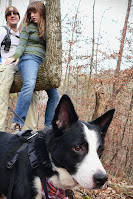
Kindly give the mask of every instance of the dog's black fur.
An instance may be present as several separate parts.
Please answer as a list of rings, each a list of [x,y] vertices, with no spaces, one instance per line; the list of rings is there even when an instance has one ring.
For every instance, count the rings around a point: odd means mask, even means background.
[[[101,153],[101,150],[103,150],[104,142],[104,138],[113,116],[114,109],[110,110],[102,116],[95,120],[88,123],[83,122],[79,121],[70,98],[65,94],[61,99],[56,109],[54,117],[52,123],[52,128],[47,130],[39,131],[37,136],[35,136],[35,142],[34,146],[36,155],[40,163],[39,167],[40,171],[43,176],[51,179],[61,188],[75,187],[77,183],[85,187],[92,188],[101,187],[107,179],[107,176],[101,171],[97,169],[95,173],[91,175],[92,177],[91,185],[84,185],[76,176],[80,169],[78,168],[82,163],[84,159],[88,156],[90,149],[90,144],[87,140],[84,133],[84,127],[89,132],[96,134],[96,139],[98,139],[98,143],[96,143],[97,152],[100,157]],[[38,189],[35,183],[35,180],[37,176],[36,172],[32,169],[29,160],[27,148],[21,151],[15,164],[16,170],[15,180],[13,188],[12,199],[33,199],[37,198],[38,193]],[[4,195],[7,196],[8,188],[12,170],[11,172],[6,166],[13,156],[23,143],[18,136],[13,134],[4,132],[0,132],[0,195]],[[69,179],[70,177],[70,182],[65,181],[65,177],[61,180],[64,173]],[[63,181],[64,185],[61,184]],[[88,169],[89,171],[89,164]]]

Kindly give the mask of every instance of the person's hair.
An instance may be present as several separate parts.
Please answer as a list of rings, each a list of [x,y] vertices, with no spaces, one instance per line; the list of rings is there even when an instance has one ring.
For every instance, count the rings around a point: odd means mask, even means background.
[[[40,38],[44,39],[44,35],[46,28],[46,8],[44,4],[40,1],[33,1],[35,2],[31,2],[28,7],[24,17],[19,27],[20,32],[21,30],[23,25],[26,24],[26,29],[28,25],[32,23],[34,22],[31,19],[30,11],[35,11],[40,13],[40,20],[38,24],[39,36]]]

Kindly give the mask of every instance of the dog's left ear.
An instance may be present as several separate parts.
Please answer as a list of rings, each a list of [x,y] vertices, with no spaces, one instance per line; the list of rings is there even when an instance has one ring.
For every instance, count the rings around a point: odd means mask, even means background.
[[[78,117],[75,111],[73,104],[71,100],[67,95],[63,95],[59,102],[59,104],[58,104],[56,109],[55,112],[54,119],[53,117],[52,124],[54,129],[59,129],[63,128],[64,129],[66,128],[71,124],[77,121],[78,119]]]
[[[94,124],[98,126],[103,138],[105,137],[106,133],[111,122],[115,111],[115,109],[112,109],[108,111],[100,117],[99,117],[96,119],[90,122],[92,124]]]

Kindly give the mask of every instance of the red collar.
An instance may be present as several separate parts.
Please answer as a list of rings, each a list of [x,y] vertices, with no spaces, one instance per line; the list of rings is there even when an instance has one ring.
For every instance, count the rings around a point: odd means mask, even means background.
[[[47,184],[48,192],[49,199],[65,199],[63,198],[68,199],[69,199],[66,195],[65,193],[66,192],[60,189],[57,189],[57,188],[53,186],[49,180],[47,180]],[[43,187],[42,190],[42,194],[44,198],[45,199],[45,194],[43,190]]]

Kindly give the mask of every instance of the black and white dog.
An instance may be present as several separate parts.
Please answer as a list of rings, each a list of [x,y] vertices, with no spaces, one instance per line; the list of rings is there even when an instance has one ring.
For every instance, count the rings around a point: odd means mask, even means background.
[[[37,136],[35,136],[34,144],[35,154],[40,162],[39,168],[41,174],[45,177],[49,178],[50,182],[56,187],[64,190],[69,189],[73,189],[79,185],[85,188],[93,189],[94,188],[100,188],[107,181],[107,177],[106,172],[102,165],[99,159],[104,149],[104,139],[108,128],[111,122],[114,113],[114,109],[110,110],[100,117],[93,121],[87,123],[85,122],[79,121],[73,105],[70,99],[67,95],[63,95],[55,111],[55,114],[52,123],[52,128],[50,129],[38,132]],[[40,180],[34,169],[32,169],[28,155],[28,149],[26,148],[20,151],[17,158],[15,165],[16,170],[14,184],[13,186],[12,199],[42,199],[41,190],[41,185]],[[0,195],[8,196],[7,195],[12,170],[9,170],[6,165],[11,160],[15,153],[21,146],[23,142],[17,135],[9,134],[11,133],[0,132]]]

